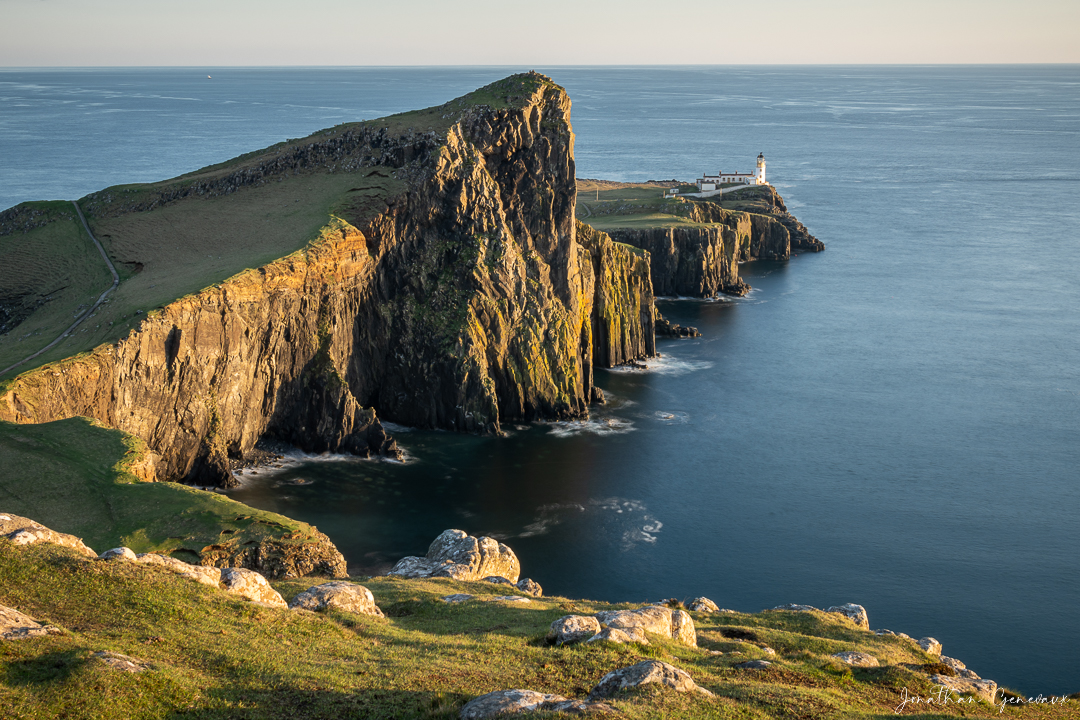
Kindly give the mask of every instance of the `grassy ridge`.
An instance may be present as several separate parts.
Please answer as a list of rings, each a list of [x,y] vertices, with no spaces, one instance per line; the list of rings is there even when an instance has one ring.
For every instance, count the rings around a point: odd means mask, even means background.
[[[904,688],[924,696],[933,690],[922,667],[931,660],[910,641],[863,632],[845,619],[823,613],[695,614],[701,648],[691,648],[655,638],[651,646],[598,644],[560,648],[548,647],[542,640],[551,621],[568,613],[585,614],[621,606],[553,597],[522,604],[493,601],[446,605],[440,597],[462,591],[487,599],[506,591],[497,585],[439,580],[363,579],[388,617],[284,611],[259,607],[149,566],[88,561],[58,547],[17,548],[0,539],[0,602],[67,630],[66,634],[27,641],[0,643],[0,716],[7,718],[453,718],[467,699],[497,689],[526,688],[580,698],[610,670],[648,658],[661,659],[685,670],[718,698],[652,693],[617,697],[612,703],[628,718],[892,718]],[[91,660],[92,651],[115,651],[154,663],[155,669],[137,675],[112,671]],[[902,715],[917,717],[1001,717],[988,705],[946,705],[929,716],[909,707]],[[878,669],[851,668],[828,657],[841,650],[862,650],[892,664]],[[1006,710],[1006,716],[1029,718],[1069,717],[1061,710],[1035,706]],[[318,581],[309,579],[274,583],[287,599]],[[752,657],[774,661],[768,670],[746,671],[733,666]],[[766,644],[777,651],[774,657],[759,647]]]
[[[142,442],[122,432],[102,427],[85,418],[73,418],[50,423],[24,426],[0,421],[0,456],[5,460],[0,475],[0,510],[31,518],[57,531],[77,535],[98,552],[123,544],[138,552],[158,551],[177,555],[190,562],[197,562],[197,552],[213,544],[233,545],[291,534],[300,542],[311,532],[310,526],[273,513],[256,510],[221,495],[173,483],[144,483],[130,473],[130,464],[142,457]]]

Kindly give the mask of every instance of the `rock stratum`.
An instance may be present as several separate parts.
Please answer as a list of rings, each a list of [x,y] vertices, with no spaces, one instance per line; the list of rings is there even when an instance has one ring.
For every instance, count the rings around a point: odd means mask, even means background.
[[[379,418],[414,426],[498,432],[502,422],[584,416],[594,395],[592,366],[611,366],[654,354],[653,308],[648,255],[574,221],[575,171],[569,97],[542,74],[529,73],[504,80],[444,106],[380,121],[341,126],[166,183],[109,188],[78,202],[95,233],[119,248],[115,228],[189,210],[193,216],[228,203],[236,207],[276,184],[304,188],[345,180],[348,190],[304,248],[148,311],[123,337],[73,357],[25,372],[7,383],[0,398],[0,420],[36,424],[84,415],[143,439],[152,453],[144,477],[226,486],[233,482],[227,461],[245,457],[264,435],[310,450],[398,456]],[[0,216],[0,233],[31,232],[49,219],[20,206]]]

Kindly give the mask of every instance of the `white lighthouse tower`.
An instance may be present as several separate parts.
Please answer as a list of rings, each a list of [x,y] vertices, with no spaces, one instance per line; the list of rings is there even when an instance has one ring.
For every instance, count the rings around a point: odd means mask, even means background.
[[[755,184],[762,185],[768,184],[766,180],[766,163],[762,153],[757,156],[757,162],[755,172]]]

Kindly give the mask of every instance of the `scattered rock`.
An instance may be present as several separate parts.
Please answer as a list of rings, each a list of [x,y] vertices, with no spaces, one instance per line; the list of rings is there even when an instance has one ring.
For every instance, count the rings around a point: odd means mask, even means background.
[[[997,690],[997,683],[991,680],[975,680],[958,677],[951,677],[939,674],[930,676],[930,681],[960,695],[972,695],[989,703],[994,703]]]
[[[833,654],[832,657],[838,659],[847,664],[856,667],[879,667],[879,662],[874,656],[864,653],[856,651],[845,651],[839,653]]]
[[[169,570],[185,578],[216,588],[220,587],[221,572],[219,568],[191,565],[175,558],[155,553],[146,553],[135,556],[138,562],[159,566]]]
[[[529,603],[533,601],[525,597],[513,595],[508,595],[504,596],[496,596],[489,599],[492,601],[514,602],[519,603]]]
[[[507,585],[514,586],[514,583],[508,579],[504,577],[498,576],[491,576],[483,578],[483,581],[496,584],[503,584]]]
[[[570,700],[560,695],[539,693],[531,690],[516,689],[492,692],[475,698],[467,703],[462,709],[459,716],[463,720],[478,720],[525,712],[558,712],[578,714],[595,713],[615,713],[614,708],[603,703],[585,702],[577,700]]]
[[[515,585],[520,591],[534,597],[542,597],[543,593],[541,585],[530,578],[521,578]]]
[[[590,700],[610,697],[620,691],[638,688],[647,685],[655,685],[681,692],[697,692],[710,696],[714,695],[711,692],[697,686],[688,673],[669,664],[656,660],[645,660],[634,665],[609,672],[592,690],[588,696]]]
[[[798,612],[820,611],[819,609],[812,606],[796,604],[787,604],[774,607],[773,610],[786,610]]]
[[[330,608],[346,612],[384,617],[383,613],[377,606],[370,590],[362,585],[341,581],[334,581],[312,587],[296,596],[289,604],[290,609],[301,609],[315,611]]]
[[[453,604],[465,602],[474,598],[474,595],[460,593],[458,594],[454,594],[442,597],[441,599],[448,604]]]
[[[704,597],[699,597],[691,600],[687,605],[687,609],[691,611],[698,612],[715,613],[720,612],[720,608],[715,603],[709,599]]]
[[[850,619],[858,626],[863,629],[869,630],[869,625],[867,612],[863,606],[852,603],[845,603],[845,604],[828,608],[825,612],[841,614]]]
[[[604,629],[586,641],[589,643],[602,641],[606,641],[620,644],[633,642],[645,645],[649,644],[646,633],[640,627],[633,627],[624,629],[609,627]]]
[[[399,561],[388,574],[407,578],[448,577],[462,581],[473,581],[494,576],[507,578],[512,583],[517,581],[520,575],[520,562],[510,548],[489,537],[475,538],[460,530],[452,529],[443,532],[432,542],[425,557],[410,556]]]
[[[6,537],[17,545],[30,545],[42,543],[54,544],[73,549],[88,557],[96,558],[98,554],[84,544],[81,539],[72,535],[56,532],[30,519],[8,513],[0,515],[0,536]]]
[[[594,636],[601,631],[600,622],[593,616],[567,615],[552,622],[547,637],[548,643],[560,646],[575,643]]]
[[[923,637],[917,641],[918,645],[928,654],[933,655],[941,655],[942,651],[942,646],[940,642],[931,637]]]
[[[939,662],[953,669],[958,676],[972,680],[979,680],[981,677],[966,667],[964,663],[956,659],[942,655]]]
[[[772,656],[776,656],[776,652],[773,648],[766,646],[761,646],[760,649],[768,655]]]
[[[604,625],[625,630],[629,628],[638,627],[645,631],[664,637],[676,639],[691,646],[696,646],[696,633],[693,622],[688,613],[663,606],[650,606],[634,610],[608,611],[598,613],[594,616]]]
[[[99,651],[92,654],[95,658],[110,668],[122,672],[137,673],[153,669],[153,665],[144,661],[125,655],[108,651]]]
[[[756,670],[769,668],[773,664],[769,661],[761,660],[750,660],[745,662],[737,664],[733,667],[740,669]]]
[[[221,571],[221,586],[224,590],[241,596],[251,601],[265,604],[272,607],[287,608],[287,604],[279,593],[271,587],[267,580],[260,574],[254,571],[242,568],[226,568]]]
[[[12,608],[0,605],[0,640],[21,640],[44,636],[49,634],[47,629],[28,616]]]
[[[101,560],[118,560],[135,561],[137,558],[136,554],[129,548],[125,547],[117,547],[105,551],[98,556]]]

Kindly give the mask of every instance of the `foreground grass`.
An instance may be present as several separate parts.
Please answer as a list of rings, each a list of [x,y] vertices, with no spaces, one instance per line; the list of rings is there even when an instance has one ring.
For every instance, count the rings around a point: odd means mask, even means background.
[[[607,671],[648,658],[659,658],[687,671],[717,698],[651,693],[618,697],[612,702],[627,718],[891,718],[903,688],[926,695],[932,689],[920,668],[930,660],[912,642],[862,632],[845,620],[822,613],[695,614],[701,649],[658,640],[649,646],[600,644],[560,648],[548,647],[542,639],[551,621],[567,613],[591,613],[615,605],[548,597],[520,604],[489,600],[505,591],[496,585],[438,580],[362,579],[388,616],[384,619],[329,612],[320,614],[262,608],[148,566],[85,560],[57,546],[15,547],[0,539],[0,601],[65,630],[64,634],[26,641],[0,643],[0,716],[7,718],[452,718],[469,698],[497,689],[526,688],[581,698]],[[92,660],[93,651],[115,651],[153,663],[154,669],[138,674],[115,672]],[[892,665],[876,670],[849,669],[827,655],[847,648],[871,652]],[[902,714],[914,717],[1001,717],[987,704],[940,707],[938,715],[920,715],[910,707]],[[1006,708],[1007,717],[1067,717],[1068,708]],[[309,578],[274,583],[287,599],[319,581]],[[767,657],[775,664],[764,672],[733,668],[746,659]],[[441,596],[464,591],[488,600],[447,606]],[[764,643],[776,649],[776,657],[765,655]]]
[[[131,474],[131,463],[142,457],[142,442],[122,432],[101,427],[85,417],[34,425],[19,425],[0,421],[0,455],[4,462],[0,474],[0,511],[29,517],[53,529],[79,536],[97,552],[124,544],[137,552],[160,551],[197,563],[198,552],[208,545],[231,545],[291,534],[299,543],[312,532],[310,526],[274,513],[257,510],[215,493],[173,483],[144,483]]]

